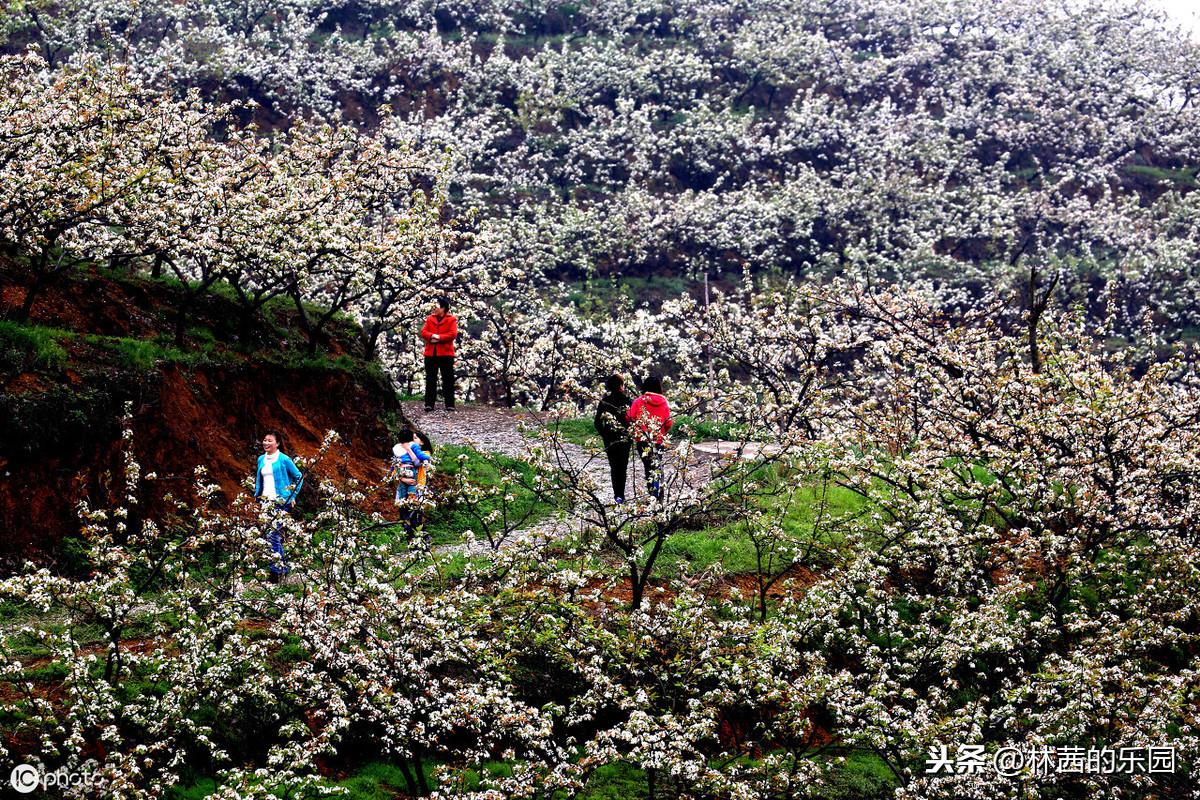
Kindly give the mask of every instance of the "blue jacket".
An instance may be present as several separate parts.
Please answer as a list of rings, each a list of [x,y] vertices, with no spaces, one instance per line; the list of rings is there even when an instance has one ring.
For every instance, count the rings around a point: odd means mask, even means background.
[[[419,462],[431,461],[431,457],[427,454],[423,452],[418,444],[414,442],[409,444],[409,446]],[[399,462],[408,465],[412,465],[412,460],[406,451],[398,458]]]
[[[277,498],[285,507],[290,505],[299,491],[302,483],[303,477],[291,459],[280,451],[272,469]],[[262,479],[262,469],[264,464],[265,454],[259,454],[255,475],[256,479],[255,492],[255,497],[261,496],[263,490]],[[289,485],[293,488],[288,491]]]

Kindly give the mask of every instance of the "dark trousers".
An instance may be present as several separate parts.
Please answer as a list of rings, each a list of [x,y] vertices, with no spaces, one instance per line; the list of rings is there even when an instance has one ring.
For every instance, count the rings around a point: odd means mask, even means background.
[[[605,446],[605,450],[610,469],[614,498],[624,498],[628,473],[628,467],[631,451],[631,441],[626,439],[608,441]]]
[[[424,509],[416,496],[411,496],[401,503],[399,511],[401,523],[407,538],[411,541],[419,530],[422,534],[422,541],[428,544],[429,535],[424,532],[425,518]]]
[[[442,394],[446,408],[454,408],[455,404],[454,391],[455,380],[454,365],[454,356],[426,356],[424,360],[425,372],[425,391],[424,404],[427,409],[433,408],[436,401],[438,378],[440,372]]]
[[[661,444],[639,441],[637,444],[639,455],[645,469],[648,493],[653,497],[661,501],[663,496],[663,484],[662,465],[664,448]]]

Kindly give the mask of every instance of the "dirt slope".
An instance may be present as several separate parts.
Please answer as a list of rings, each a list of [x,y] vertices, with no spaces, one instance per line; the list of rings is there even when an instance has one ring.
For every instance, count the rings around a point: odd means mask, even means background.
[[[0,569],[26,558],[54,561],[62,538],[79,530],[75,508],[80,498],[99,508],[116,500],[122,491],[121,418],[126,402],[131,403],[134,453],[144,475],[157,474],[141,486],[142,513],[160,517],[168,508],[161,495],[191,498],[194,467],[204,464],[227,502],[247,488],[264,431],[275,428],[283,432],[285,453],[312,458],[330,428],[343,438],[320,462],[301,505],[313,503],[320,478],[353,478],[368,484],[383,477],[393,438],[387,427],[407,424],[396,396],[376,367],[348,357],[354,331],[347,323],[311,358],[298,345],[303,338],[289,324],[287,308],[268,309],[269,322],[255,327],[256,341],[246,341],[234,307],[221,297],[207,298],[193,313],[183,347],[176,347],[172,335],[178,286],[89,269],[53,284],[39,300],[27,325],[12,322],[13,310],[23,297],[20,271],[11,264],[0,264]],[[387,508],[387,490],[376,489],[368,506]]]

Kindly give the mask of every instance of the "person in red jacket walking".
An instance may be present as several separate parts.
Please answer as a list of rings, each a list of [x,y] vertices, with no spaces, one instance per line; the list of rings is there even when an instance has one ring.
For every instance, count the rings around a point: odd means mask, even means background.
[[[420,333],[424,341],[425,391],[424,402],[425,412],[433,411],[436,399],[438,378],[440,373],[445,409],[453,412],[455,404],[454,390],[455,384],[454,359],[455,355],[455,342],[458,336],[457,318],[449,313],[451,301],[444,295],[436,298],[433,302],[432,312],[426,319]]]
[[[652,374],[642,382],[642,393],[633,402],[627,414],[627,419],[631,424],[630,430],[646,472],[648,490],[651,496],[661,501],[663,496],[662,456],[665,449],[666,437],[673,424],[668,401],[662,392],[662,378]]]

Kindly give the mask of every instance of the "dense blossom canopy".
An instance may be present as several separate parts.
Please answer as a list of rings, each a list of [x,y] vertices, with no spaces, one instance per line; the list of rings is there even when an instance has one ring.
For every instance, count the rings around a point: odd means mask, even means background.
[[[142,474],[130,455],[116,508],[80,507],[89,568],[75,577],[32,568],[0,582],[0,600],[59,623],[0,635],[1,709],[49,765],[96,769],[95,796],[154,797],[204,765],[222,798],[321,793],[328,760],[364,742],[404,767],[409,793],[494,799],[579,791],[598,768],[624,761],[684,797],[826,797],[839,790],[840,756],[869,756],[902,798],[1185,796],[1191,766],[1170,775],[1074,774],[1006,781],[989,774],[926,775],[925,758],[937,745],[1174,747],[1181,765],[1197,763],[1200,399],[1190,342],[1200,324],[1199,49],[1141,6],[1039,0],[514,2],[510,0],[33,2],[0,10],[8,53],[0,58],[0,243],[32,273],[22,315],[29,318],[44,286],[81,260],[179,278],[178,341],[197,297],[224,283],[248,326],[273,298],[289,301],[314,351],[340,312],[361,322],[361,355],[380,358],[401,387],[420,369],[414,335],[434,289],[452,294],[463,334],[458,356],[465,393],[569,414],[592,402],[605,375],[666,373],[673,405],[767,455],[718,465],[697,482],[691,442],[671,447],[665,497],[613,507],[551,429],[527,454],[531,475],[505,477],[581,521],[579,540],[535,543],[503,511],[478,512],[480,558],[460,563],[382,544],[354,505],[357,487],[331,486],[313,517],[284,521],[299,590],[265,588],[271,510],[219,509],[203,473],[172,524],[127,525]],[[751,541],[756,565],[743,586],[714,569],[660,580],[656,561],[673,534],[728,523]],[[12,646],[34,640],[63,677],[59,696],[38,694]],[[647,305],[607,290],[633,275],[677,278],[684,290]],[[228,752],[226,716],[262,737],[254,754]],[[470,511],[489,497],[467,484],[454,499]],[[802,525],[779,510],[809,503]],[[79,643],[79,631],[102,631],[102,645]]]
[[[446,214],[486,238],[491,266],[553,277],[742,271],[835,274],[856,270],[893,278],[922,275],[953,282],[1025,285],[1031,267],[1045,280],[1053,276],[1067,302],[1084,301],[1102,281],[1123,308],[1124,334],[1151,308],[1172,337],[1198,325],[1196,173],[1200,160],[1196,98],[1200,59],[1196,45],[1145,7],[1058,1],[847,3],[606,2],[602,3],[412,2],[177,3],[156,0],[140,3],[20,3],[3,12],[10,51],[30,45],[52,69],[91,63],[96,56],[125,64],[128,79],[163,89],[197,89],[211,100],[255,103],[236,113],[268,130],[287,129],[305,117],[357,124],[425,153],[448,150],[444,177]]]

